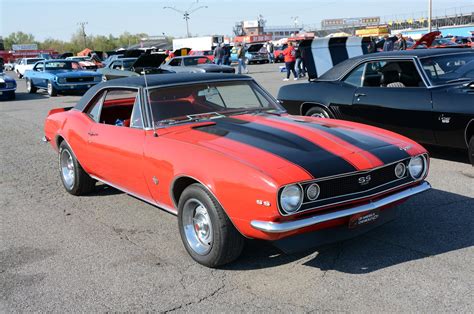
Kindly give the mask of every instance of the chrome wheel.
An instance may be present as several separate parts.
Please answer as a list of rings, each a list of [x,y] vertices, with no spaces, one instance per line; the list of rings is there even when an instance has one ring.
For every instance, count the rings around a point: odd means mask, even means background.
[[[182,219],[186,240],[190,248],[199,255],[205,255],[211,250],[213,242],[213,234],[212,223],[208,211],[202,202],[194,198],[191,198],[184,203]]]
[[[65,185],[68,189],[72,189],[74,187],[75,175],[75,171],[74,162],[71,153],[67,150],[65,149],[61,151],[60,158],[61,176],[62,174],[63,181]]]
[[[311,117],[323,118],[327,118],[327,116],[322,113],[313,113],[315,114],[311,114]]]
[[[47,89],[48,94],[51,95],[52,95],[53,87],[51,82],[48,82]]]
[[[28,92],[31,92],[31,82],[28,78],[26,81],[27,89]]]

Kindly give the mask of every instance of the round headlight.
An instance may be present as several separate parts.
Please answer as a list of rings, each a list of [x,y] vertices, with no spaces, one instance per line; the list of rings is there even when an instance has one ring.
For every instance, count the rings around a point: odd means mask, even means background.
[[[416,180],[420,179],[423,174],[424,168],[425,167],[424,162],[424,158],[421,156],[415,156],[417,157],[412,157],[409,163],[408,168],[410,174],[412,178]]]
[[[58,83],[65,83],[66,82],[66,78],[62,77],[60,77],[57,79]]]
[[[405,175],[406,171],[406,167],[404,163],[398,163],[395,168],[395,174],[397,178],[403,178]]]
[[[280,203],[283,210],[288,213],[293,213],[297,211],[300,207],[302,202],[303,196],[303,192],[300,186],[298,185],[289,185],[284,188],[281,194],[280,199]]]
[[[308,199],[312,201],[318,198],[320,193],[320,188],[318,184],[314,183],[313,183],[306,188],[306,195]]]

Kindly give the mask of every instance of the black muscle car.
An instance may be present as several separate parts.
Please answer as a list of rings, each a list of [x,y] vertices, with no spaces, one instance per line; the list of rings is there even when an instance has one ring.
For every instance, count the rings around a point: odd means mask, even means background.
[[[417,50],[367,54],[345,60],[333,67],[316,79],[313,77],[308,83],[283,86],[280,90],[277,98],[290,114],[342,119],[364,123],[391,130],[404,135],[422,143],[444,147],[468,149],[470,161],[474,166],[474,50],[458,49],[425,49]]]

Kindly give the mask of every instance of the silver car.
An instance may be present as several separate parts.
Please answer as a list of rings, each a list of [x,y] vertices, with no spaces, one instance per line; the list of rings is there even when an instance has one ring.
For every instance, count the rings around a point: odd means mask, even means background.
[[[173,71],[179,73],[187,72],[190,73],[235,73],[235,69],[231,66],[219,65],[213,63],[208,57],[204,56],[178,56],[180,57],[175,57],[169,60],[164,64],[159,67],[164,70]]]

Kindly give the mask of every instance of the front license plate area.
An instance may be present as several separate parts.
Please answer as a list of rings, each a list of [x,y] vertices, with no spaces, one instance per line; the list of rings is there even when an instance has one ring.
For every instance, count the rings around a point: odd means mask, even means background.
[[[379,218],[381,212],[377,209],[378,210],[374,210],[366,212],[355,214],[350,217],[348,227],[351,229],[356,228],[359,226],[363,225],[368,224],[375,221]]]

